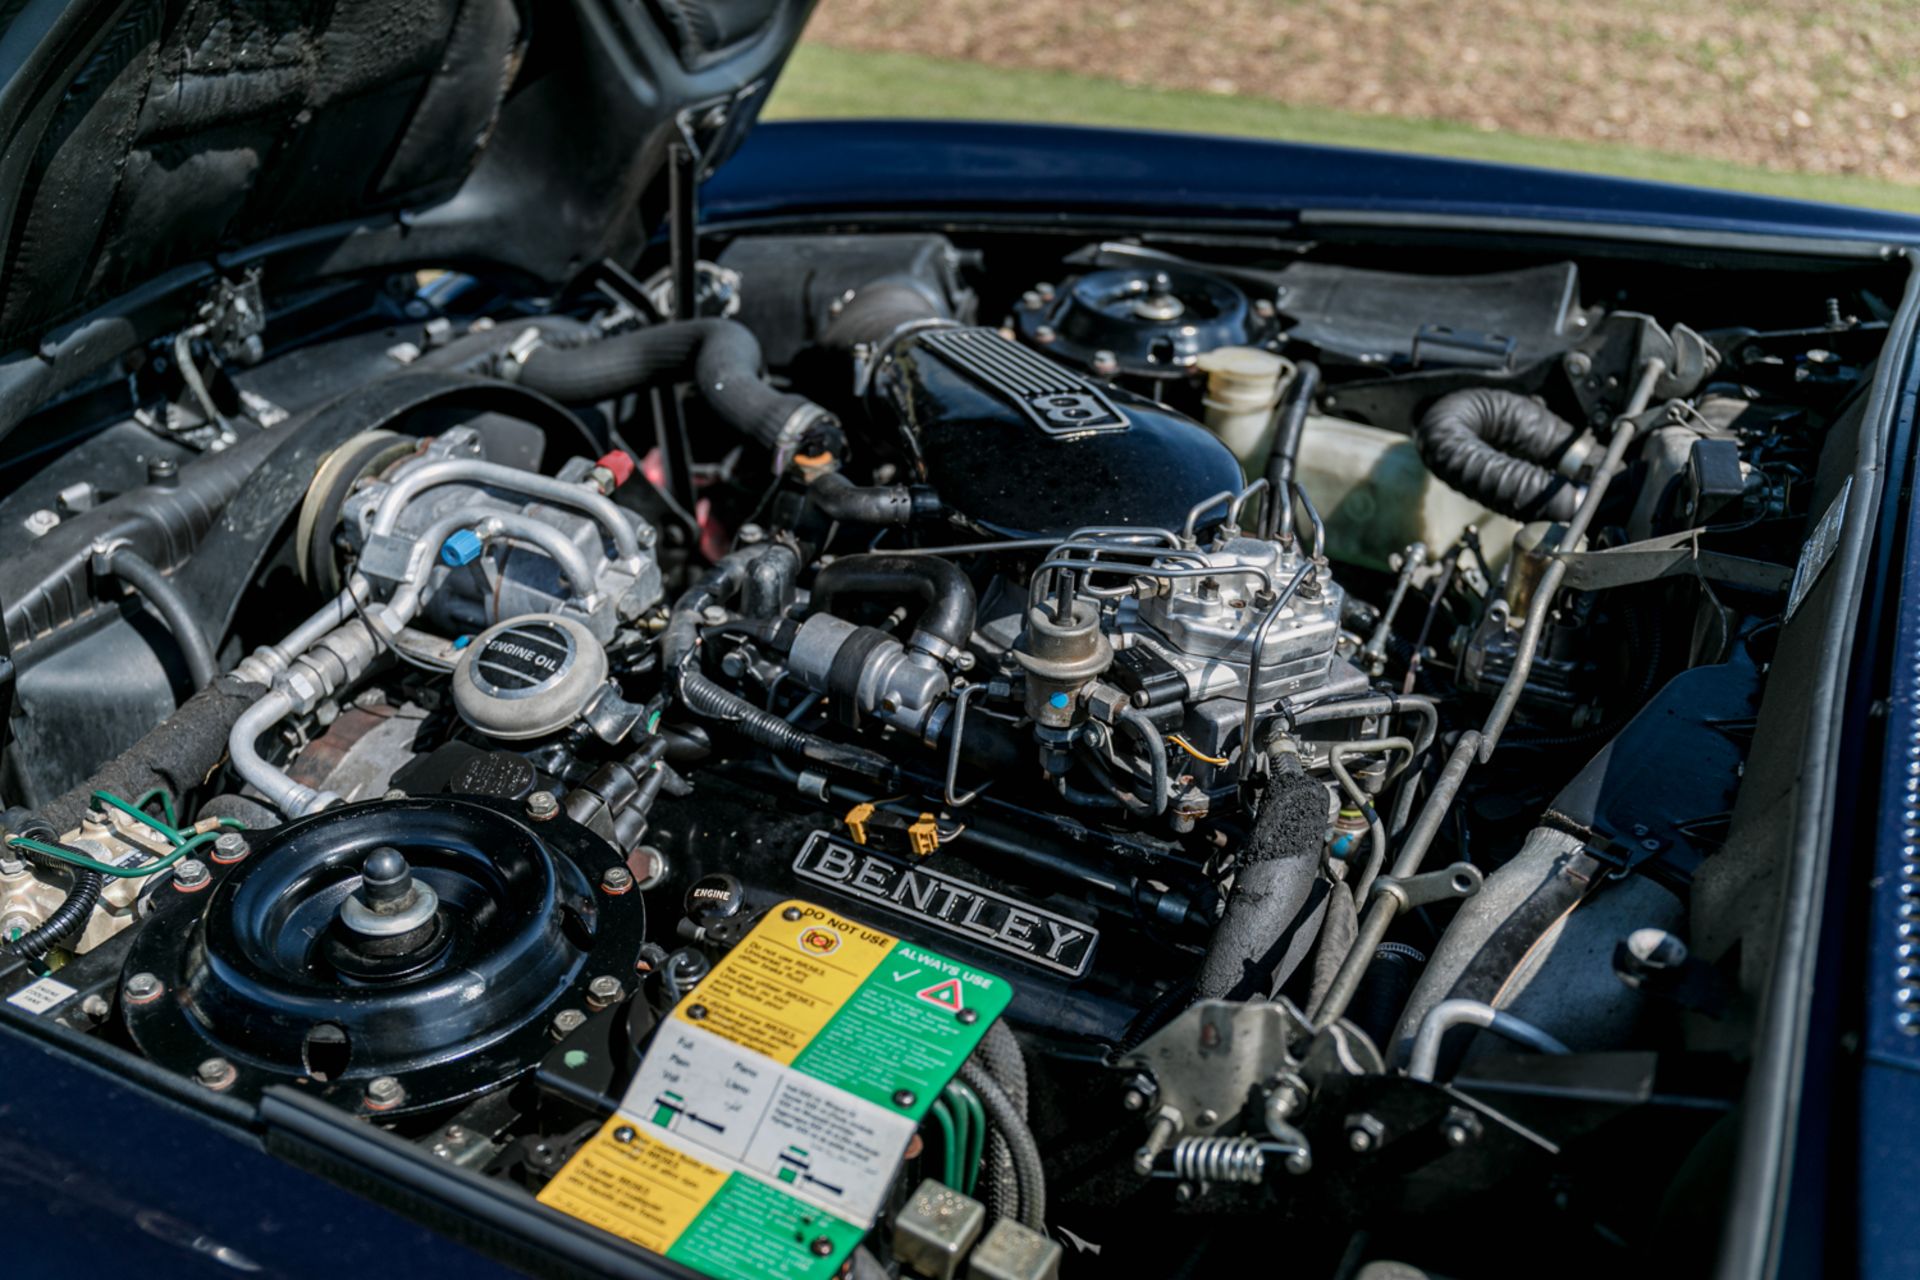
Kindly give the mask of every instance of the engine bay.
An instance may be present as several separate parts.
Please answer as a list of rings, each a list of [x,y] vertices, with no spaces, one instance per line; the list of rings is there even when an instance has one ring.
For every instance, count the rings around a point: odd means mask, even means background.
[[[1590,246],[1351,237],[1317,242],[958,226],[709,233],[702,258],[642,279],[609,262],[549,297],[450,268],[276,292],[259,273],[217,282],[196,322],[42,410],[0,457],[0,584],[10,656],[0,879],[0,990],[9,1012],[151,1065],[189,1105],[303,1095],[444,1163],[714,1274],[1188,1275],[1285,1241],[1288,1266],[1308,1275],[1504,1275],[1546,1256],[1578,1275],[1713,1256],[1704,1213],[1724,1197],[1780,886],[1746,839],[1798,758],[1762,706],[1810,673],[1777,647],[1833,552],[1869,385],[1905,285],[1901,265]],[[788,971],[865,941],[934,971],[919,1000],[966,1031],[954,1062],[860,1103],[886,1115],[856,1160],[873,1206],[836,1216],[824,1164],[767,1165],[760,1254],[721,1262],[561,1203],[599,1144],[694,1121],[651,1088],[687,1029],[752,1038],[707,1010],[724,983],[792,984],[779,1007],[825,999]],[[837,1048],[872,1070],[916,1054],[904,1013]]]

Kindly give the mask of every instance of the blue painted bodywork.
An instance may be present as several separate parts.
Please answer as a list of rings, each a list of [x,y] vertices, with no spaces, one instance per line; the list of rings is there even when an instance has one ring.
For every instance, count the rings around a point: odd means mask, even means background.
[[[829,213],[922,213],[947,210],[992,213],[1186,215],[1220,221],[1288,219],[1330,211],[1459,219],[1498,218],[1720,234],[1920,242],[1920,217],[1599,176],[1372,151],[1220,137],[1042,125],[899,121],[810,121],[762,123],[703,190],[703,217],[717,223]]]
[[[1101,221],[1163,217],[1288,229],[1326,215],[1409,216],[1443,222],[1487,219],[1582,227],[1607,236],[1773,237],[1920,245],[1920,217],[1582,175],[1297,144],[1044,126],[895,121],[763,124],[703,191],[703,218],[717,227],[842,215],[1002,215],[1042,221],[1087,214]],[[252,1274],[293,1277],[387,1276],[479,1280],[516,1273],[266,1152],[256,1136],[221,1127],[23,1035],[0,1015],[0,1194],[7,1203],[9,1273],[26,1277],[103,1274],[135,1262],[146,1277]],[[1920,827],[1920,801],[1908,801],[1910,745],[1920,744],[1920,599],[1902,586],[1896,659],[1906,676],[1894,699],[1876,850],[1883,882],[1871,942],[1868,1066],[1860,1096],[1862,1272],[1875,1277],[1920,1275],[1920,1253],[1907,1202],[1920,1116],[1920,1040],[1897,1029],[1895,987],[1907,980],[1883,959],[1907,936],[1899,884]],[[1920,526],[1913,528],[1895,574],[1920,582]],[[224,1247],[260,1270],[216,1257]]]

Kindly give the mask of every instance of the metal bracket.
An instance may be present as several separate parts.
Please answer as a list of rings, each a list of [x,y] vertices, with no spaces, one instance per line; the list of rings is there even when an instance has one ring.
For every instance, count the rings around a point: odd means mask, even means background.
[[[1387,895],[1396,899],[1400,913],[1438,902],[1471,897],[1480,890],[1485,876],[1478,868],[1466,862],[1457,862],[1444,869],[1417,874],[1403,879],[1380,875],[1374,882],[1373,896]]]
[[[1745,589],[1773,593],[1785,591],[1793,578],[1794,568],[1705,549],[1700,545],[1702,530],[1685,530],[1600,551],[1562,551],[1556,556],[1568,566],[1563,586],[1584,591],[1609,589],[1676,576],[1691,575]]]

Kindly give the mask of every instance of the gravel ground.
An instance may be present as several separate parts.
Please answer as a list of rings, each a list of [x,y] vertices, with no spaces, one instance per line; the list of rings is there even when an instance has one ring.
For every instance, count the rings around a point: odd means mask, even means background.
[[[1131,84],[1254,97],[1369,114],[1438,119],[1549,138],[1581,138],[1806,173],[1856,174],[1905,183],[1920,182],[1920,13],[1910,0],[1804,0],[1796,5],[1736,0],[1616,0],[1602,4],[1531,0],[1108,0],[820,0],[807,38],[840,48],[906,52],[1006,66],[1097,75]]]

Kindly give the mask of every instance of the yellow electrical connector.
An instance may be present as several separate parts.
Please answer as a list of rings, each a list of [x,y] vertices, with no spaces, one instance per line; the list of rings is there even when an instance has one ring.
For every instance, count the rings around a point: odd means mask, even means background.
[[[911,852],[917,856],[927,856],[937,851],[940,845],[940,835],[934,815],[930,813],[921,813],[917,819],[906,827]]]
[[[855,806],[847,812],[843,820],[849,834],[855,843],[865,845],[868,841],[868,824],[876,814],[876,805],[870,802],[865,802]]]

